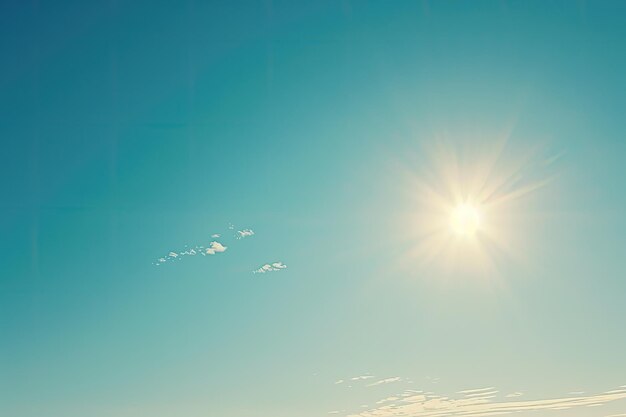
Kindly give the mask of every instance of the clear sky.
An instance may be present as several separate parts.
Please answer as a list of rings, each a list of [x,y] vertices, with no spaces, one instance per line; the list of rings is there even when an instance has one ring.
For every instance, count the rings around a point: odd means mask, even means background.
[[[602,417],[626,413],[626,98],[626,3],[622,1],[114,1],[27,1],[2,3],[0,18],[0,415],[10,417],[310,417],[334,415],[372,417],[475,416],[503,412],[532,417]]]

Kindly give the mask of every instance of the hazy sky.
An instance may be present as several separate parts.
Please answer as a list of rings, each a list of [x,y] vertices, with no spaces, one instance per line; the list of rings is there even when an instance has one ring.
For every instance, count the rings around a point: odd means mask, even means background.
[[[526,417],[602,417],[626,413],[626,98],[626,3],[622,1],[158,1],[41,1],[3,2],[0,18],[0,415],[10,417],[312,417],[333,415],[371,417],[475,416],[509,412]],[[472,237],[460,237],[436,226],[448,220],[445,204],[455,189],[466,199],[481,200],[467,184],[476,180],[499,204],[481,204],[481,227]]]

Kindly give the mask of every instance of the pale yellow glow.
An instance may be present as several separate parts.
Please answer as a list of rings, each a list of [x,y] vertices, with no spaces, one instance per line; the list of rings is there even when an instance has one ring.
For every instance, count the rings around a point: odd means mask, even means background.
[[[481,216],[479,210],[474,206],[470,204],[460,204],[452,210],[451,221],[451,228],[458,236],[472,236],[479,230],[481,223]]]
[[[426,268],[440,276],[440,272],[449,277],[469,276],[492,277],[497,276],[497,268],[507,262],[526,267],[531,262],[526,253],[529,247],[526,224],[535,214],[524,212],[525,200],[547,185],[553,177],[555,157],[545,155],[541,147],[527,147],[524,143],[510,144],[506,134],[492,136],[479,132],[452,136],[443,135],[424,142],[418,152],[407,155],[406,164],[396,164],[405,170],[407,183],[404,188],[413,207],[401,221],[399,226],[411,242],[401,261],[402,266]]]

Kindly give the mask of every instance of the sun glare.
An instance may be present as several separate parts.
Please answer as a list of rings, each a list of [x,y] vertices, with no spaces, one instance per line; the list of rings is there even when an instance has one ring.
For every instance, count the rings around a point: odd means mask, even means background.
[[[479,211],[475,206],[468,204],[461,204],[452,211],[451,218],[451,227],[454,233],[460,236],[472,236],[480,229],[481,223],[481,216]]]
[[[414,265],[416,259],[421,267],[434,268],[451,276],[468,275],[495,276],[497,267],[504,260],[513,260],[522,264],[528,262],[524,252],[527,247],[526,232],[522,223],[530,216],[521,211],[525,204],[519,199],[526,198],[550,182],[555,162],[561,154],[549,155],[544,147],[510,143],[507,134],[491,136],[477,133],[455,138],[439,137],[427,143],[413,159],[409,159],[406,172],[409,181],[406,188],[408,196],[415,205],[408,215],[412,226],[410,235],[412,242],[404,259],[407,265]]]

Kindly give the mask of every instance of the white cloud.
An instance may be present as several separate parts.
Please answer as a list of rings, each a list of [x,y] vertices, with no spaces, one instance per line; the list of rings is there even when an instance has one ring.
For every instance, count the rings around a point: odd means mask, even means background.
[[[195,256],[199,254],[203,256],[210,255],[226,251],[227,247],[220,243],[221,242],[213,241],[207,247],[200,245],[195,246],[191,248],[185,247],[185,249],[177,252],[171,251],[165,256],[158,258],[154,265],[158,266],[164,263],[168,262],[179,261],[185,257],[190,256]]]
[[[288,268],[286,267],[288,266],[281,262],[275,262],[271,264],[266,264],[257,269],[252,272],[254,273],[264,273],[276,271],[279,271]]]
[[[214,234],[212,234],[211,237],[214,238],[219,238],[221,235],[218,233]]]
[[[560,410],[583,407],[594,407],[618,400],[626,399],[626,389],[617,389],[594,395],[528,400],[504,399],[494,400],[495,395],[490,395],[496,390],[493,388],[463,390],[459,394],[465,394],[456,399],[444,396],[420,394],[402,398],[396,403],[377,407],[364,411],[351,414],[347,417],[453,417],[457,416],[472,417],[497,415],[539,410]],[[394,396],[385,398],[377,403],[382,404]],[[483,397],[478,396],[480,393]]]
[[[485,391],[472,393],[470,394],[466,394],[465,397],[470,398],[476,397],[477,398],[482,398],[492,396],[495,394],[499,393],[498,392],[497,390],[491,390],[489,391]]]
[[[246,237],[251,236],[255,234],[253,230],[251,229],[242,229],[244,230],[237,231],[236,239],[242,239]]]
[[[360,380],[365,380],[370,379],[375,377],[371,375],[363,375],[361,376],[356,376],[351,378],[351,380],[355,381]]]
[[[216,241],[212,241],[209,246],[210,247],[206,248],[205,253],[209,255],[213,255],[217,253],[223,252],[227,250],[227,247],[224,246],[220,243]]]
[[[390,377],[392,378],[388,378],[377,381],[371,384],[367,385],[369,387],[385,384],[396,382],[401,380],[401,377]]]
[[[487,388],[471,389],[460,391],[457,393],[464,394],[471,394],[483,392],[488,391],[490,391],[494,389],[494,387],[489,387]]]

